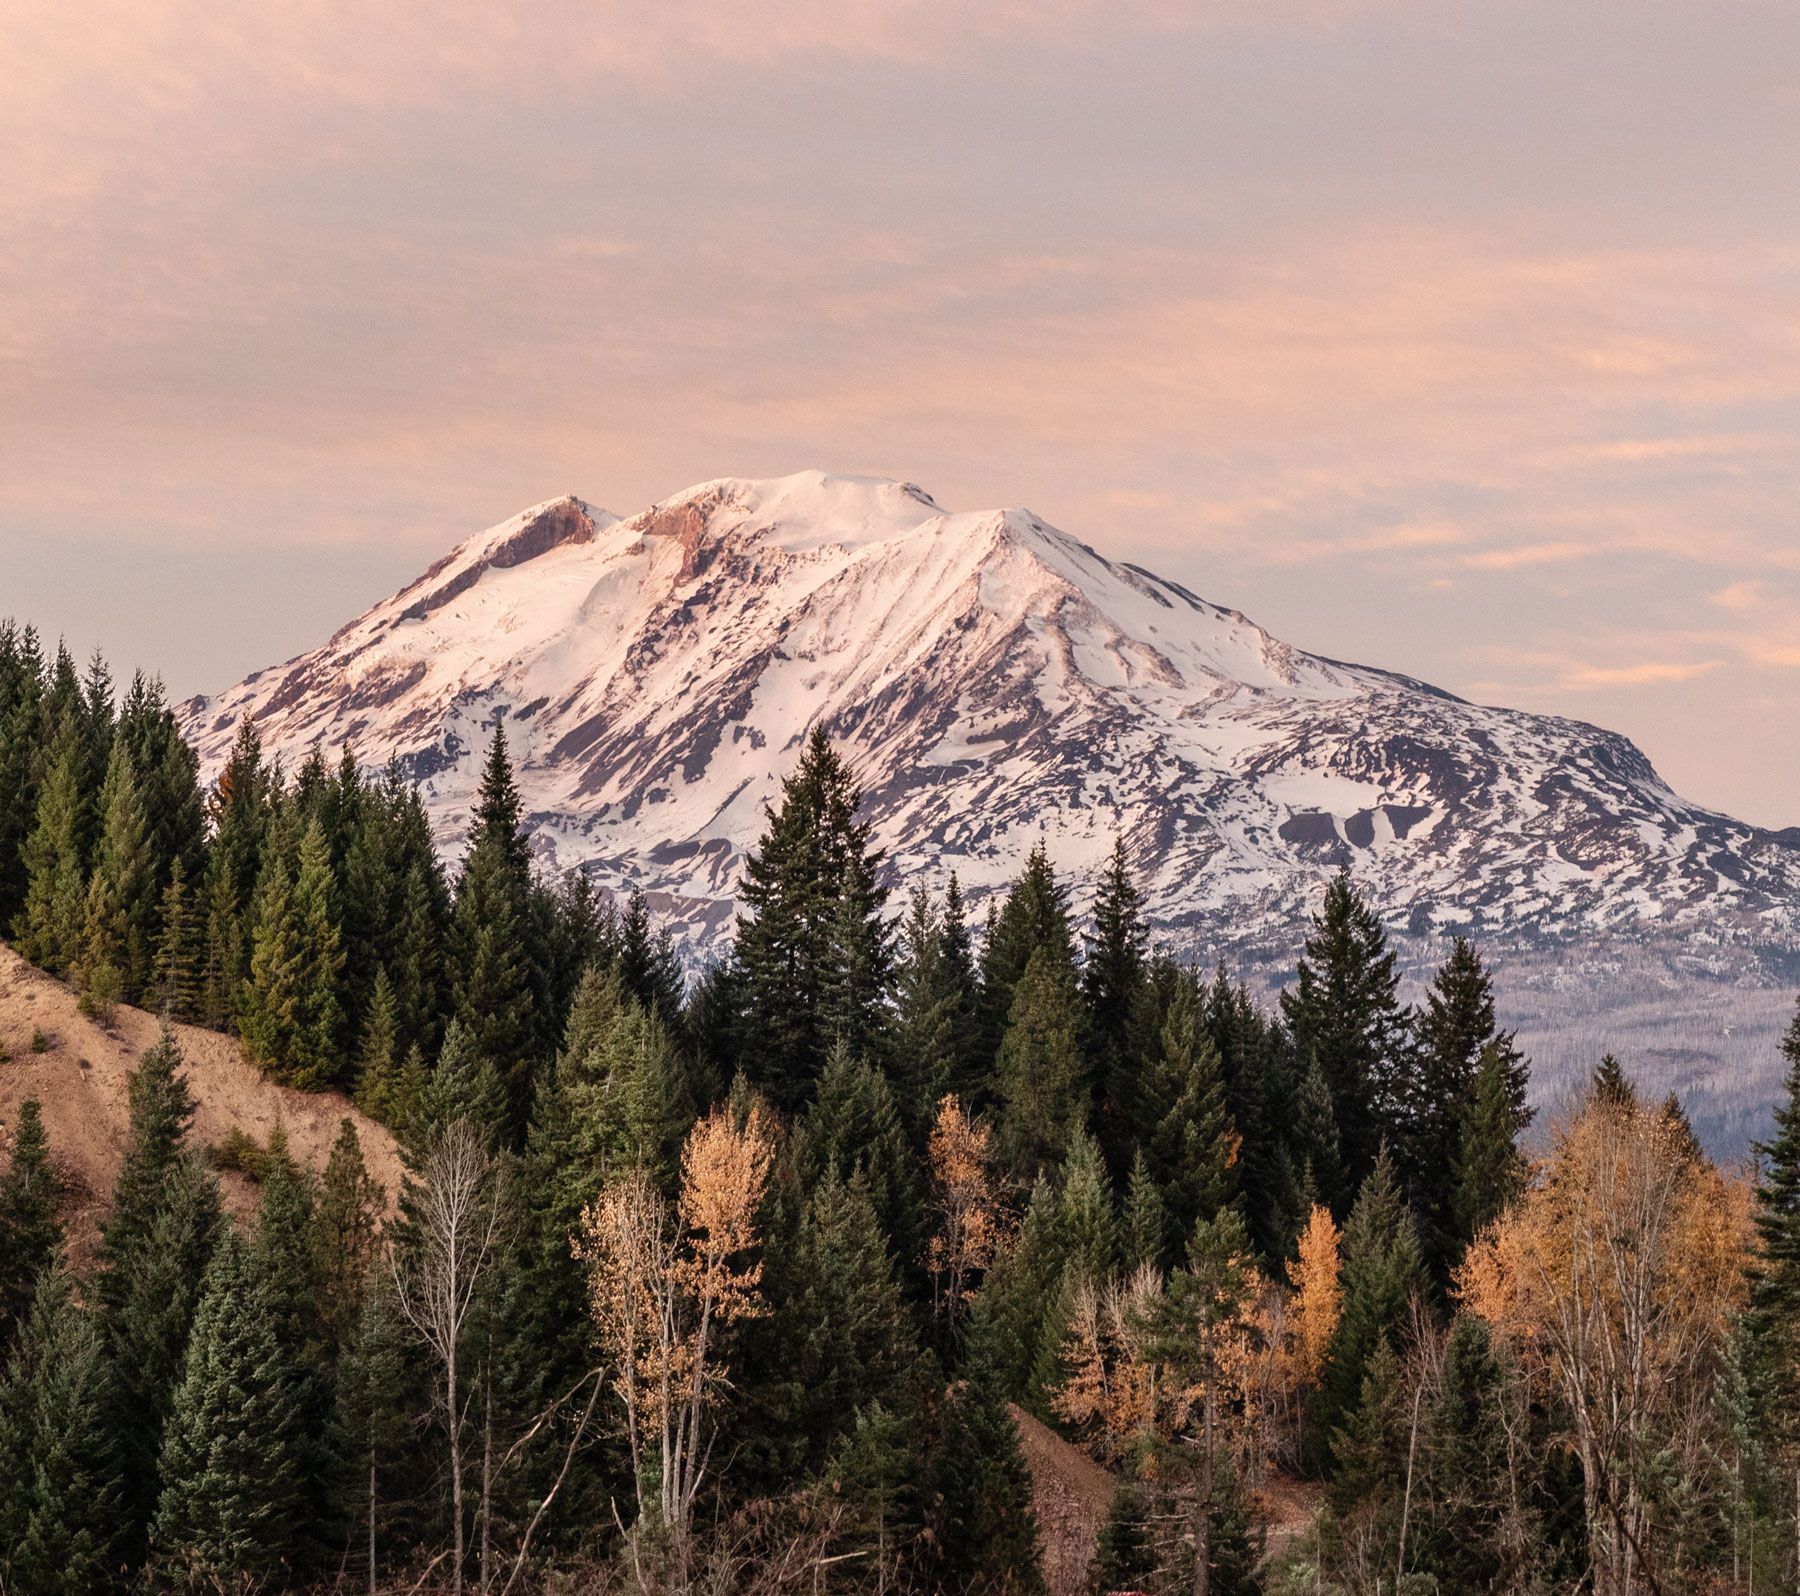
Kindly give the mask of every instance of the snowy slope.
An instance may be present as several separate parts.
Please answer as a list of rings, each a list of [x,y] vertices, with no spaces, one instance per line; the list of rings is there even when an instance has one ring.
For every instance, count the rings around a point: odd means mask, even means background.
[[[1076,877],[1092,872],[1121,829],[1148,881],[1151,910],[1166,933],[1191,928],[1218,946],[1286,945],[1323,874],[1347,862],[1400,928],[1542,942],[1608,931],[1793,947],[1800,857],[1793,840],[1698,809],[1671,792],[1629,740],[1578,722],[1472,705],[1405,677],[1312,656],[1147,571],[1114,563],[1025,510],[951,514],[913,485],[807,473],[770,481],[710,481],[622,521],[570,497],[538,506],[475,538],[314,652],[185,707],[188,730],[215,771],[242,716],[255,715],[266,744],[293,766],[313,743],[353,743],[365,763],[397,758],[421,781],[442,842],[456,847],[490,725],[505,721],[538,847],[548,864],[585,867],[610,888],[642,887],[686,923],[698,948],[726,924],[743,854],[815,718],[840,738],[865,783],[878,841],[906,877],[956,868],[975,901],[1005,883],[1038,836]]]

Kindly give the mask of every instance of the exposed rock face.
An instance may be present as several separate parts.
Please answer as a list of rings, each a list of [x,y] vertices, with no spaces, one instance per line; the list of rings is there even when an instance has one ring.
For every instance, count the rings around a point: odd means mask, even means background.
[[[916,486],[806,474],[770,482],[710,482],[622,522],[570,498],[540,506],[472,540],[311,654],[186,707],[188,728],[214,770],[246,713],[291,766],[313,742],[352,743],[368,763],[396,757],[421,781],[442,842],[457,846],[491,724],[506,724],[538,849],[558,867],[581,866],[615,889],[639,885],[683,921],[697,951],[727,924],[741,862],[809,724],[822,719],[862,773],[878,841],[903,873],[957,871],[975,902],[1007,881],[1038,836],[1077,878],[1096,868],[1121,830],[1146,878],[1150,910],[1165,934],[1219,948],[1288,947],[1324,873],[1349,864],[1400,930],[1544,943],[1611,933],[1794,947],[1800,884],[1798,840],[1703,811],[1675,795],[1627,739],[1575,721],[1477,706],[1402,676],[1307,655],[1149,571],[1113,563],[1024,510],[948,515]]]

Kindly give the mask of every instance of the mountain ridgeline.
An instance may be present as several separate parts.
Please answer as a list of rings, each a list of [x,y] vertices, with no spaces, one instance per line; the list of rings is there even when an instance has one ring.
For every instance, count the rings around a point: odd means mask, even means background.
[[[344,747],[417,779],[438,842],[459,848],[490,728],[507,727],[533,849],[557,868],[579,867],[619,896],[641,889],[699,959],[729,933],[744,858],[809,726],[827,729],[864,785],[866,820],[897,881],[953,867],[977,913],[1007,885],[1039,838],[1077,882],[1094,883],[1118,834],[1142,875],[1148,921],[1164,941],[1255,956],[1284,951],[1329,874],[1348,867],[1394,930],[1418,939],[1467,934],[1517,949],[1690,937],[1710,947],[1792,950],[1800,939],[1800,845],[1684,802],[1626,738],[1568,719],[1476,706],[1404,676],[1315,657],[1147,570],[1113,562],[1024,509],[950,514],[914,485],[807,473],[779,480],[707,482],[622,520],[571,498],[544,504],[467,541],[406,589],[346,626],[320,648],[180,711],[207,774],[218,772],[245,718],[290,770],[315,746]]]

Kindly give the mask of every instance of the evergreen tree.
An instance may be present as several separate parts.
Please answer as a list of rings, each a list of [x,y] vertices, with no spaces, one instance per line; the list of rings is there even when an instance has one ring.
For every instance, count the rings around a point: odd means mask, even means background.
[[[1787,1066],[1783,1100],[1774,1111],[1775,1134],[1768,1142],[1755,1144],[1759,1158],[1755,1218],[1757,1244],[1747,1325],[1755,1353],[1763,1408],[1772,1434],[1791,1445],[1800,1441],[1800,1010],[1799,1006],[1780,1047]]]
[[[931,1503],[932,1589],[965,1596],[1036,1596],[1045,1589],[1038,1560],[1037,1528],[1030,1483],[981,1310],[978,1305],[964,1378],[951,1387],[944,1401],[939,1440],[930,1464],[928,1493]]]
[[[82,951],[76,967],[77,980],[104,1005],[118,996],[135,1003],[149,980],[153,910],[156,904],[155,865],[150,830],[129,749],[122,739],[115,740],[100,799],[101,828],[99,847],[86,898]]]
[[[1591,1089],[1597,1101],[1617,1107],[1632,1108],[1638,1103],[1635,1085],[1625,1072],[1617,1057],[1609,1053],[1604,1055],[1592,1074]]]
[[[208,853],[204,897],[206,951],[201,1008],[207,1024],[219,1029],[237,1022],[240,985],[249,977],[254,925],[253,910],[263,872],[263,853],[275,809],[275,783],[262,762],[260,741],[253,722],[247,718],[240,723],[225,764],[208,802],[214,840]]]
[[[624,1003],[618,1021],[607,1038],[603,1056],[605,1076],[601,1108],[600,1147],[607,1169],[642,1168],[664,1189],[673,1190],[683,1142],[696,1117],[688,1096],[681,1060],[660,1019],[633,999]]]
[[[395,1514],[395,1503],[404,1488],[398,1474],[407,1453],[415,1392],[412,1370],[413,1348],[393,1296],[392,1280],[383,1268],[372,1273],[353,1332],[343,1349],[335,1386],[337,1405],[334,1422],[347,1462],[342,1516],[349,1520],[369,1592],[377,1590],[383,1565],[382,1536]],[[353,1569],[356,1560],[347,1553],[345,1563]]]
[[[979,1302],[987,1341],[986,1354],[1002,1390],[1015,1400],[1036,1401],[1034,1385],[1061,1344],[1063,1322],[1059,1312],[1064,1292],[1065,1254],[1060,1228],[1060,1204],[1047,1174],[1035,1182],[1017,1238],[990,1272]]]
[[[35,1297],[0,1387],[0,1588],[38,1596],[85,1596],[112,1584],[119,1497],[107,1363],[94,1318],[75,1301],[71,1276],[58,1249],[40,1274]]]
[[[282,840],[272,840],[266,848],[256,894],[248,978],[238,999],[238,1028],[248,1057],[260,1067],[286,1075],[302,1030],[309,995],[304,991],[305,969],[300,927],[294,899],[292,867]]]
[[[1119,1238],[1112,1194],[1098,1143],[1084,1131],[1076,1133],[1062,1167],[1057,1206],[1057,1230],[1066,1273],[1098,1286],[1112,1274],[1118,1261]]]
[[[1328,1368],[1320,1400],[1320,1418],[1327,1435],[1353,1411],[1361,1399],[1363,1383],[1378,1345],[1398,1349],[1406,1328],[1413,1298],[1426,1288],[1423,1257],[1414,1221],[1400,1194],[1392,1158],[1384,1146],[1350,1213],[1343,1235],[1342,1310],[1328,1355]]]
[[[1417,1023],[1417,1059],[1405,1173],[1417,1207],[1428,1266],[1441,1286],[1472,1238],[1463,1228],[1458,1179],[1464,1164],[1464,1138],[1475,1122],[1480,1073],[1487,1068],[1499,1074],[1516,1132],[1529,1122],[1526,1094],[1528,1068],[1509,1034],[1498,1029],[1490,978],[1472,944],[1459,936],[1431,985]]]
[[[853,1059],[846,1044],[835,1045],[819,1080],[816,1097],[795,1134],[793,1159],[797,1180],[808,1191],[829,1172],[845,1183],[860,1173],[885,1237],[905,1280],[924,1250],[924,1225],[917,1173],[900,1110],[885,1076],[871,1065]]]
[[[1430,1425],[1432,1438],[1429,1489],[1418,1494],[1430,1504],[1429,1562],[1444,1589],[1479,1591],[1506,1589],[1512,1509],[1509,1444],[1503,1407],[1503,1372],[1494,1354],[1488,1329],[1482,1319],[1466,1314],[1456,1319],[1446,1345],[1441,1378]]]
[[[58,1192],[38,1100],[28,1096],[19,1107],[9,1167],[0,1179],[0,1354],[25,1320],[32,1302],[38,1278],[61,1243],[62,1231],[56,1212]]]
[[[399,1049],[399,1007],[394,987],[384,966],[377,971],[356,1057],[354,1099],[362,1111],[383,1125],[392,1125],[393,1102],[400,1064]]]
[[[356,1331],[368,1280],[377,1260],[377,1225],[385,1201],[378,1183],[369,1175],[354,1122],[345,1116],[329,1154],[313,1208],[310,1240],[315,1322],[327,1361],[334,1360]]]
[[[1115,1489],[1107,1517],[1099,1533],[1089,1590],[1092,1596],[1113,1596],[1116,1592],[1149,1589],[1160,1570],[1156,1549],[1152,1502],[1146,1488],[1128,1479]]]
[[[680,1024],[685,982],[670,931],[653,927],[643,892],[634,890],[619,921],[617,960],[623,985],[646,1011],[654,1013],[665,1028]]]
[[[1213,1218],[1236,1197],[1235,1178],[1240,1139],[1228,1113],[1220,1058],[1202,1024],[1201,994],[1192,972],[1182,972],[1169,1003],[1157,1057],[1140,1089],[1139,1112],[1148,1134],[1145,1151],[1151,1177],[1157,1183],[1175,1235],[1186,1238],[1200,1220]]]
[[[507,1092],[507,1134],[524,1129],[528,1112],[535,1044],[533,1002],[534,973],[530,931],[532,886],[527,846],[520,826],[521,810],[503,729],[496,726],[485,766],[471,838],[456,891],[451,939],[451,1010],[474,1051],[491,1062]]]
[[[776,1106],[791,1113],[806,1102],[834,1041],[840,1034],[854,1051],[867,1053],[881,1027],[891,957],[889,929],[881,919],[886,893],[878,884],[879,856],[870,849],[868,824],[855,818],[862,795],[822,727],[814,726],[796,772],[784,782],[781,804],[766,810],[765,834],[747,860],[740,895],[749,912],[738,920],[735,953],[742,1004],[742,1057]]]
[[[293,905],[298,944],[301,1003],[287,1065],[289,1083],[309,1091],[335,1084],[344,1073],[340,1048],[343,1016],[341,997],[344,961],[329,840],[321,821],[310,821],[301,839]]]
[[[1171,1241],[1168,1211],[1140,1147],[1135,1151],[1126,1193],[1123,1228],[1125,1263],[1129,1271],[1145,1265],[1158,1266],[1169,1252]]]
[[[192,1022],[201,1018],[204,937],[183,858],[174,858],[159,909],[160,932],[151,974],[150,997],[159,1011],[171,1019]]]
[[[169,1182],[179,1163],[195,1107],[183,1074],[184,1062],[174,1032],[165,1023],[156,1044],[144,1053],[128,1085],[128,1142],[114,1188],[110,1215],[101,1228],[99,1294],[107,1308],[116,1308],[126,1284],[123,1272],[152,1231]]]
[[[56,974],[70,970],[81,957],[86,914],[87,848],[95,791],[85,783],[91,759],[84,720],[73,713],[63,720],[49,749],[49,763],[39,791],[35,821],[25,844],[23,859],[26,878],[25,902],[17,927],[19,950],[30,961]]]
[[[1080,1041],[1081,1016],[1073,969],[1049,945],[1034,950],[1017,985],[1007,1029],[997,1060],[1000,1096],[999,1147],[1006,1164],[1023,1179],[1060,1161],[1075,1133],[1087,1122],[1088,1084]]]
[[[11,620],[0,619],[0,791],[11,796],[0,808],[0,930],[11,929],[24,906],[27,876],[24,849],[34,823],[38,802],[36,760],[41,738],[41,714],[44,689],[43,662],[36,634],[29,626],[19,630]]]
[[[1372,1169],[1383,1139],[1403,1141],[1408,1127],[1405,1084],[1409,1046],[1407,1017],[1398,1000],[1396,960],[1377,916],[1344,873],[1331,882],[1299,963],[1295,983],[1281,994],[1282,1011],[1301,1057],[1316,1060],[1329,1090],[1344,1169],[1343,1183],[1335,1190],[1324,1189],[1325,1172],[1315,1168],[1321,1198],[1339,1215]]]
[[[1464,1247],[1523,1191],[1528,1169],[1515,1141],[1530,1113],[1516,1099],[1510,1063],[1503,1051],[1491,1046],[1484,1048],[1478,1064],[1474,1094],[1459,1141],[1455,1169],[1454,1211],[1457,1235]]]
[[[404,1150],[415,1163],[434,1135],[456,1120],[465,1119],[478,1128],[493,1149],[502,1146],[507,1138],[511,1105],[506,1087],[492,1060],[478,1051],[471,1033],[454,1019],[447,1029],[435,1069],[426,1077],[417,1111],[406,1118]]]
[[[1411,1393],[1403,1390],[1404,1368],[1392,1341],[1384,1338],[1372,1343],[1353,1393],[1331,1438],[1332,1468],[1328,1498],[1347,1540],[1375,1544],[1368,1560],[1378,1566],[1393,1567],[1410,1435]]]
[[[982,952],[979,1002],[980,1060],[996,1060],[1010,1022],[1017,987],[1023,979],[1033,954],[1043,949],[1048,962],[1074,974],[1075,952],[1070,923],[1067,888],[1058,881],[1042,841],[1032,848],[1022,872],[997,913],[990,910],[990,921]]]
[[[228,1234],[209,1268],[162,1449],[162,1485],[152,1537],[153,1559],[162,1582],[178,1590],[251,1589],[294,1582],[304,1562],[307,1439],[300,1383],[291,1350],[283,1344],[271,1295],[244,1244]]]
[[[1107,866],[1101,877],[1082,970],[1082,990],[1086,1005],[1087,1032],[1098,1084],[1104,1092],[1106,1140],[1115,1167],[1123,1167],[1124,1153],[1136,1128],[1131,1115],[1135,1070],[1133,1023],[1147,977],[1148,935],[1143,916],[1142,897],[1131,872],[1122,835],[1117,837]]]

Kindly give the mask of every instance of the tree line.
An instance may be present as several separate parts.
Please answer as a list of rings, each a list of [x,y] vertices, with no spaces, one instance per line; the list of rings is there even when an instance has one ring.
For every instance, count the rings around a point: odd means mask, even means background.
[[[321,1172],[299,1167],[278,1135],[246,1162],[261,1190],[252,1223],[227,1219],[170,1025],[132,1078],[129,1143],[92,1267],[76,1268],[62,1236],[54,1152],[27,1102],[0,1190],[0,1590],[289,1589],[1043,1591],[1046,1565],[1012,1409],[1036,1415],[1122,1482],[1079,1587],[1096,1591],[1746,1591],[1795,1578],[1800,1474],[1800,1021],[1789,1039],[1789,1101],[1754,1179],[1712,1165],[1674,1102],[1645,1103],[1609,1058],[1579,1099],[1531,1134],[1527,1062],[1497,1020],[1492,978],[1462,939],[1412,1006],[1378,915],[1346,875],[1329,883],[1277,1003],[1154,948],[1123,843],[1080,908],[1041,845],[977,928],[952,873],[896,902],[850,771],[822,731],[812,733],[747,862],[730,950],[691,982],[647,906],[535,868],[502,729],[494,729],[462,860],[446,869],[410,783],[314,752],[292,775],[268,764],[248,723],[209,792],[160,692],[0,627],[0,830],[0,926],[102,1018],[121,1001],[238,1035],[247,1055],[290,1086],[344,1090],[397,1137],[408,1175],[394,1203],[370,1180],[350,1121]],[[1266,1544],[1272,1486],[1300,1480],[1322,1493],[1303,1531]]]

